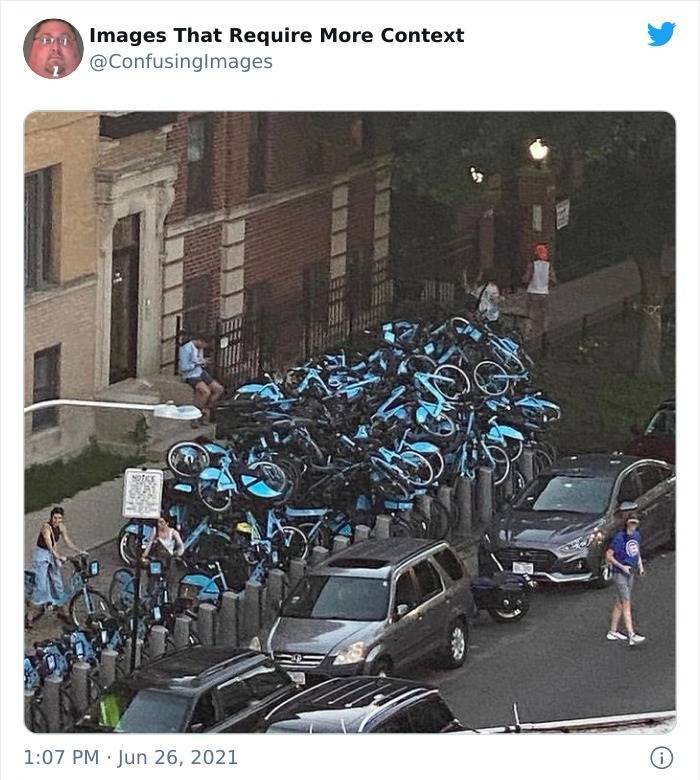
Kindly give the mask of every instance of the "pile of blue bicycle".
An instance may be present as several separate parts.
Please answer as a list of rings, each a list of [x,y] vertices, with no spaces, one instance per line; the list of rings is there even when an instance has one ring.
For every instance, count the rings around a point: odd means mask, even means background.
[[[338,350],[320,355],[278,377],[243,385],[217,410],[217,442],[202,438],[176,443],[165,456],[172,476],[168,481],[164,508],[183,535],[188,559],[210,562],[236,555],[247,576],[262,581],[271,567],[285,567],[292,558],[305,558],[314,545],[329,546],[334,535],[352,536],[356,524],[372,525],[377,513],[393,515],[396,535],[443,536],[447,528],[416,521],[411,511],[418,496],[435,491],[439,485],[453,485],[457,477],[474,478],[479,467],[491,468],[495,486],[511,477],[517,489],[524,482],[518,463],[526,446],[541,466],[552,462],[553,450],[543,439],[544,428],[562,415],[558,406],[531,387],[533,364],[516,335],[500,335],[476,317],[455,317],[434,326],[401,320],[382,324],[375,334],[367,333],[367,348],[361,352]],[[218,594],[229,585],[220,569],[185,573],[181,583]],[[138,526],[127,523],[119,538],[120,557],[130,565],[138,556]]]

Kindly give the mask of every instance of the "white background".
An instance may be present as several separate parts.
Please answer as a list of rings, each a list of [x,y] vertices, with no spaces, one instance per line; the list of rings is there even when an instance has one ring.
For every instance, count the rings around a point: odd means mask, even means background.
[[[152,751],[156,747],[203,747],[204,737],[166,739],[151,736],[107,739],[89,735],[80,737],[31,735],[22,726],[21,661],[22,463],[22,141],[24,116],[35,110],[351,110],[664,110],[673,113],[677,121],[678,229],[678,471],[678,726],[670,735],[656,736],[424,737],[345,738],[236,736],[205,740],[209,746],[238,748],[238,768],[207,768],[212,773],[342,780],[401,774],[407,777],[461,776],[567,778],[656,776],[648,755],[658,743],[673,749],[675,761],[663,778],[698,777],[698,331],[698,4],[694,2],[256,2],[140,2],[2,2],[2,122],[1,337],[1,565],[2,741],[0,747],[3,777],[31,777],[51,770],[23,766],[25,748],[96,746]],[[199,28],[239,26],[246,28],[294,27],[317,30],[321,26],[380,29],[384,27],[450,29],[461,25],[467,32],[467,43],[423,46],[369,45],[246,47],[162,45],[99,47],[88,43],[88,28],[156,30],[188,25]],[[243,74],[232,71],[194,73],[157,71],[92,73],[86,59],[97,50],[144,54],[272,55],[274,69]],[[38,78],[26,68],[21,47],[29,26],[46,17],[64,17],[80,29],[86,44],[85,59],[77,73],[56,83]],[[646,27],[666,20],[677,23],[674,39],[665,47],[649,48]],[[143,776],[143,770],[64,768],[73,777]],[[202,769],[152,768],[148,771],[173,775]],[[595,684],[596,667],[588,662],[579,671]],[[639,686],[655,685],[653,679],[639,679]]]

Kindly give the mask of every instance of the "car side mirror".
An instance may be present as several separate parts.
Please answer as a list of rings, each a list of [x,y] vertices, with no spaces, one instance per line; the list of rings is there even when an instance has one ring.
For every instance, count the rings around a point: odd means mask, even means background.
[[[399,619],[405,616],[409,611],[409,605],[405,604],[399,604],[396,609],[396,618]]]

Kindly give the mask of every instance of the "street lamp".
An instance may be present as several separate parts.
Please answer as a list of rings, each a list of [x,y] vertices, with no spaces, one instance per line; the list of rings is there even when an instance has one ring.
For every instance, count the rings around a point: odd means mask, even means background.
[[[144,411],[151,411],[154,417],[173,420],[189,421],[201,418],[202,414],[201,410],[193,405],[183,405],[177,406],[172,402],[157,404],[144,404],[125,402],[115,402],[69,399],[53,399],[35,403],[24,408],[24,414],[47,408],[62,406],[89,407],[93,408]]]
[[[528,152],[533,161],[539,163],[545,161],[549,153],[549,147],[543,142],[541,138],[537,138],[528,145]]]

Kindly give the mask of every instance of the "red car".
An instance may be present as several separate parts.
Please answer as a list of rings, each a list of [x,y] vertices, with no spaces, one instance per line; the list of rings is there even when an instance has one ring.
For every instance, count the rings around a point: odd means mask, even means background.
[[[625,446],[624,453],[641,457],[659,459],[671,463],[675,463],[675,397],[660,403],[644,431],[633,425],[632,432],[635,438]]]

